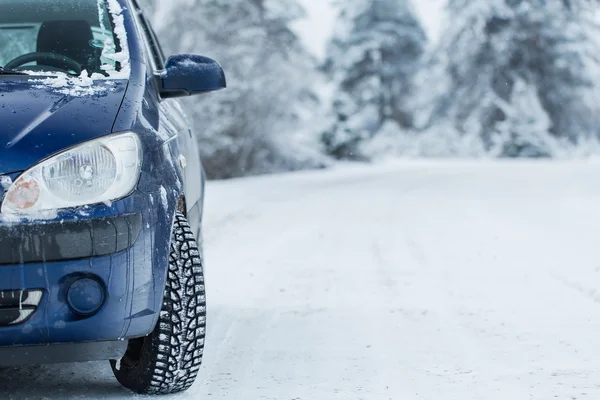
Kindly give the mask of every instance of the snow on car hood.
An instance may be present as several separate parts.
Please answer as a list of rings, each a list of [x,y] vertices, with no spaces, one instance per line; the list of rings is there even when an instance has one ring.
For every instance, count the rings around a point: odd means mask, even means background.
[[[0,128],[0,174],[22,171],[51,155],[74,145],[112,133],[112,128],[128,85],[126,80],[94,83],[100,90],[74,94],[49,85],[45,85],[30,79],[14,79],[6,80],[0,79],[0,120],[3,124]]]

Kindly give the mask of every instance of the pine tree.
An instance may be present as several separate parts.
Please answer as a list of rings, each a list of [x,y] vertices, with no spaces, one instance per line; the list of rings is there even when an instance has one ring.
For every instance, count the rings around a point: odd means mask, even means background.
[[[495,156],[512,158],[521,157],[537,158],[553,156],[559,143],[549,132],[551,121],[549,116],[542,106],[536,88],[521,80],[517,80],[514,85],[511,97],[507,103],[498,102],[506,118],[496,125],[496,134],[491,138],[494,145],[492,152]]]
[[[411,96],[413,92],[413,79],[425,50],[426,36],[414,13],[409,0],[353,0],[344,3],[339,18],[334,36],[329,45],[325,70],[330,76],[336,87],[333,103],[335,123],[322,137],[329,153],[339,158],[357,158],[361,156],[358,148],[362,142],[374,137],[385,125],[390,126],[389,122],[393,122],[399,129],[413,127],[413,114],[411,108]]]
[[[204,164],[211,178],[221,178],[317,166],[322,164],[323,158],[319,155],[317,134],[311,137],[310,131],[315,128],[310,126],[319,115],[319,102],[312,89],[317,79],[316,61],[306,52],[297,36],[289,27],[291,22],[303,15],[303,10],[295,0],[174,0],[155,2],[155,27],[160,33],[168,53],[198,53],[214,58],[221,63],[227,73],[228,87],[226,91],[187,101],[200,143]]]
[[[573,141],[583,137],[597,136],[600,128],[600,43],[595,37],[600,33],[588,7],[583,7],[583,0],[450,0],[448,7],[450,23],[437,50],[433,69],[439,73],[429,78],[437,95],[430,122],[437,123],[450,122],[454,128],[466,134],[477,133],[488,146],[492,145],[492,138],[501,123],[504,131],[511,118],[506,112],[507,108],[514,109],[510,102],[521,97],[517,93],[524,84],[531,88],[550,119],[548,132],[556,138],[566,138]],[[530,148],[523,155],[533,155]]]

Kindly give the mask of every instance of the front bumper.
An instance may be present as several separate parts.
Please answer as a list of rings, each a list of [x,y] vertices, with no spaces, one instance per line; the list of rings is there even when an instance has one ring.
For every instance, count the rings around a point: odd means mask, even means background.
[[[11,347],[0,347],[0,367],[5,366],[10,366],[34,364],[43,364],[73,362],[84,362],[101,360],[105,359],[112,360],[117,360],[123,357],[127,349],[127,341],[108,341],[104,342],[71,343],[48,345],[25,346]]]
[[[12,265],[58,261],[64,261],[110,255],[123,251],[131,247],[137,240],[141,232],[142,220],[142,215],[137,213],[90,219],[48,222],[43,224],[34,222],[0,226],[0,265]]]
[[[157,196],[136,191],[132,196],[109,205],[101,205],[63,212],[53,221],[9,222],[0,218],[0,294],[18,291],[43,291],[43,296],[30,317],[17,325],[0,326],[0,359],[4,359],[3,352],[28,354],[27,346],[34,346],[35,353],[43,353],[49,345],[63,345],[76,343],[124,341],[130,338],[145,336],[153,330],[161,307],[168,261],[170,234],[176,201],[169,201],[168,207],[163,207]],[[70,305],[68,291],[74,281],[88,277],[99,283],[105,291],[101,309],[91,315],[83,315]],[[56,354],[51,350],[47,357]],[[107,359],[108,356],[92,359]]]

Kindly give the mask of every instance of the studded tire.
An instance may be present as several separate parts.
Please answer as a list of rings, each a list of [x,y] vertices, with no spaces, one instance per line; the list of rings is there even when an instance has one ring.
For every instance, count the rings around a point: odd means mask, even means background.
[[[118,381],[128,389],[141,394],[171,394],[181,392],[190,388],[194,382],[201,364],[204,346],[206,322],[206,302],[202,258],[202,252],[186,219],[181,213],[176,213],[172,235],[169,267],[162,308],[157,325],[152,333],[148,337],[130,340],[126,355],[119,361],[110,361],[113,371]]]

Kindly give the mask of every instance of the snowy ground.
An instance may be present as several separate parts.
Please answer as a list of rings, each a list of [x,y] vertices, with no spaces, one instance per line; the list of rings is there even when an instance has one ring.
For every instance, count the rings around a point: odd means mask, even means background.
[[[600,399],[600,165],[572,164],[415,162],[368,167],[340,167],[335,170],[250,179],[210,184],[206,222],[207,276],[210,306],[207,351],[199,382],[188,394],[172,397],[176,399],[400,400],[411,399],[507,400]],[[114,382],[105,362],[79,365],[0,370],[0,398],[5,399],[127,399],[133,397]]]

